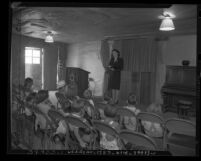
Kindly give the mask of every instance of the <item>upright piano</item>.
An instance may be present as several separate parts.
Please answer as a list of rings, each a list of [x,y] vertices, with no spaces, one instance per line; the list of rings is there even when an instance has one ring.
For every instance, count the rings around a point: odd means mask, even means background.
[[[190,110],[189,111],[189,115],[194,116],[195,116],[196,110],[196,67],[188,66],[166,66],[166,77],[165,82],[161,89],[161,93],[163,98],[163,108],[164,112],[169,111],[176,112],[177,110],[177,104],[179,100],[183,100],[192,102],[192,106]]]

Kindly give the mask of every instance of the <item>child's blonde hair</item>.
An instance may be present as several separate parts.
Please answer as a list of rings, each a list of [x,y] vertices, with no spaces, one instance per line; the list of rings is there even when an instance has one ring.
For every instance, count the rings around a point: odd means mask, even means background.
[[[162,113],[162,109],[160,104],[158,103],[153,103],[149,105],[147,109],[147,112],[158,113]]]

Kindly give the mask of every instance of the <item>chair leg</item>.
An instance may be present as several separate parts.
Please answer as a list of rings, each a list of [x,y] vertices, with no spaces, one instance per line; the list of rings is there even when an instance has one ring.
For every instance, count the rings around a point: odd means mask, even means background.
[[[163,139],[163,150],[166,151],[167,149],[167,145],[165,139]]]
[[[41,143],[42,141],[42,149],[45,150],[46,148],[46,131],[43,135],[41,141],[42,139]]]

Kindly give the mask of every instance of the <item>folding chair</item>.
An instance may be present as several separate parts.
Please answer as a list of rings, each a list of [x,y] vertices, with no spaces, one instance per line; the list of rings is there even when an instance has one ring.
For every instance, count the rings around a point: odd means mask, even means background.
[[[143,132],[143,133],[145,132],[145,134],[154,139],[157,144],[158,149],[159,148],[158,150],[164,150],[163,147],[164,130],[164,122],[163,118],[158,115],[154,113],[146,112],[140,112],[137,117],[139,125],[138,123],[138,129],[141,129],[137,132]],[[151,135],[147,133],[143,130],[144,128],[142,124],[141,125],[141,121],[148,121],[152,123],[156,123],[160,124],[160,125],[162,129],[162,136],[160,137],[155,136],[151,136]]]
[[[138,132],[134,132],[129,130],[122,130],[121,132],[120,130],[119,136],[121,139],[126,141],[134,145],[136,146],[132,147],[133,148],[128,150],[156,150],[157,148],[157,146],[154,140],[148,136],[144,134]],[[124,147],[125,149],[125,144]]]
[[[16,128],[16,134],[18,137],[20,143],[27,147],[27,149],[31,150],[32,148],[32,138],[34,129],[33,126],[34,118],[32,117],[28,117],[23,113],[19,112],[14,114],[11,116],[15,116],[11,119],[14,119],[16,122],[17,127]],[[24,100],[18,99],[18,102],[23,110],[25,107],[25,102],[22,101]],[[26,134],[28,135],[25,135]]]
[[[48,116],[53,120],[55,124],[58,124],[60,121],[65,120],[65,117],[59,112],[55,110],[49,110],[48,112]],[[67,146],[66,138],[65,141],[64,145],[65,149],[68,149],[68,144]],[[67,124],[67,130],[66,128],[67,132],[69,128]],[[67,135],[68,135],[68,133],[64,134]]]
[[[117,130],[112,127],[107,123],[106,123],[103,121],[94,120],[93,122],[94,126],[94,128],[98,130],[99,132],[103,132],[110,135],[115,137],[115,139],[116,137],[120,145],[121,150],[123,146],[122,144],[123,144],[120,139],[119,136],[119,134]],[[104,150],[103,148],[99,146],[98,148],[96,145],[96,150],[97,148],[103,150]]]
[[[95,141],[96,133],[93,129],[88,123],[85,119],[76,117],[77,116],[73,116],[72,114],[67,115],[69,116],[65,116],[65,120],[68,125],[70,124],[76,127],[90,130],[90,134],[92,135],[92,139],[90,141],[89,146],[89,150],[92,150],[94,146]],[[66,138],[69,140],[67,141],[69,145],[69,147],[80,147],[80,145],[78,145],[78,143],[74,141],[71,141],[73,140],[69,138],[71,137]]]
[[[32,110],[35,114],[40,115],[46,120],[46,125],[45,129],[39,129],[39,132],[37,129],[37,131],[35,131],[40,133],[39,137],[41,141],[41,148],[44,149],[48,149],[49,147],[49,143],[51,139],[50,139],[52,135],[56,130],[57,126],[55,125],[57,124],[54,119],[50,118],[53,116],[50,117],[49,115],[51,114],[48,112],[48,116],[42,112],[37,108],[37,107],[36,105],[33,109],[32,107]],[[53,111],[52,109],[51,111]]]
[[[186,148],[190,150],[194,151],[196,147],[196,137],[195,139],[196,131],[196,126],[190,121],[176,118],[172,118],[167,120],[166,121],[164,125],[165,125],[165,129],[164,140],[163,145],[165,149],[169,150],[169,146],[172,145],[178,147]]]
[[[19,115],[21,116],[17,116],[17,118],[13,118],[14,120],[15,122],[16,120],[17,128],[16,126],[17,131],[15,133],[16,138],[17,142],[18,145],[16,146],[20,145],[24,145],[22,146],[26,147],[27,150],[31,150],[32,148],[32,144],[31,139],[32,139],[31,135],[24,135],[26,134],[24,133],[29,134],[33,131],[30,131],[32,126],[31,126],[30,122],[31,123],[30,121],[26,119],[25,115]],[[29,126],[31,127],[28,127]]]
[[[129,109],[120,107],[118,108],[117,109],[116,114],[121,116],[122,117],[126,117],[124,116],[130,117],[132,117],[136,118],[136,126],[136,130],[138,130],[138,122],[137,121],[138,121],[134,112]],[[122,123],[121,126],[123,126]]]

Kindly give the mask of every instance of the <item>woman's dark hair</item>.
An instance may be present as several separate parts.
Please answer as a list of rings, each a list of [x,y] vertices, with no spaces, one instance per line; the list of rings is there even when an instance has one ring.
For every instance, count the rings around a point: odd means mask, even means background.
[[[29,78],[26,78],[24,82],[24,83],[25,88],[28,84],[33,83],[33,79],[28,77]]]
[[[38,104],[42,102],[49,97],[49,95],[48,90],[40,90],[39,92],[38,90],[37,97],[37,104]]]
[[[120,57],[120,51],[116,50],[118,49],[113,49],[112,52],[111,58],[114,59],[113,52],[117,52],[118,56],[119,59]]]

